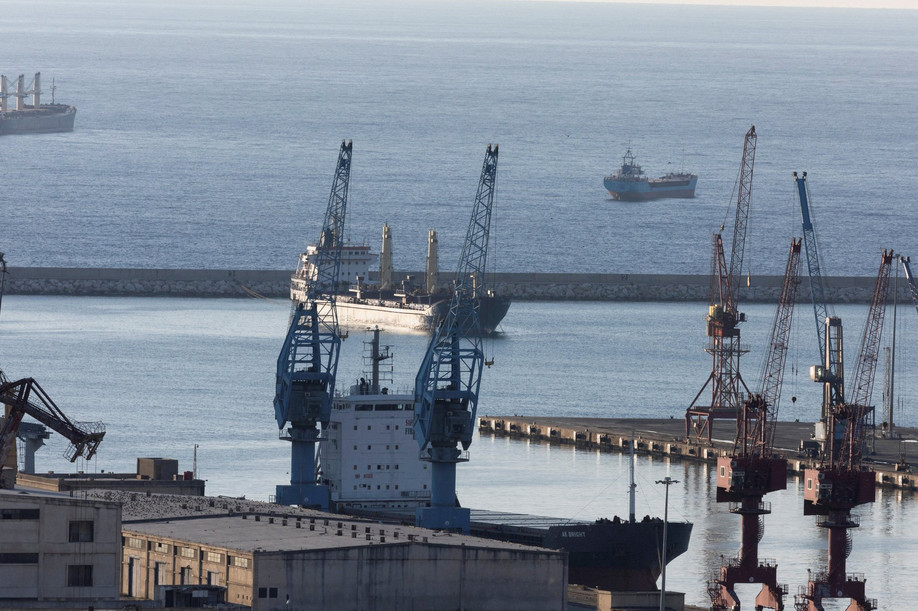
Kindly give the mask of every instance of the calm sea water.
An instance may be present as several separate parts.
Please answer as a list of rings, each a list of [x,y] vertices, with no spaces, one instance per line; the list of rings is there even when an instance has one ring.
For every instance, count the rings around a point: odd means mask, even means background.
[[[199,476],[207,480],[207,492],[266,500],[277,484],[289,481],[289,444],[278,440],[272,405],[275,361],[290,310],[284,301],[240,300],[32,297],[6,296],[0,318],[0,365],[10,378],[33,376],[72,420],[103,420],[108,431],[96,458],[71,465],[61,457],[67,444],[55,434],[35,457],[38,471],[133,471],[138,455],[178,458],[181,470],[191,470],[196,443]],[[495,365],[484,372],[479,413],[619,417],[646,416],[679,418],[710,372],[710,358],[704,353],[703,304],[515,303],[505,321],[504,336],[486,344]],[[471,447],[471,461],[458,469],[458,495],[467,506],[585,519],[628,514],[626,457],[488,437],[476,438]],[[715,483],[709,466],[640,457],[638,469],[638,514],[663,514],[663,488],[653,483],[669,474],[680,482],[670,490],[670,516],[696,523],[690,551],[669,566],[668,586],[687,593],[688,602],[708,602],[704,584],[725,557],[738,551],[737,518],[713,502]],[[880,491],[877,503],[857,509],[861,519],[848,569],[868,576],[868,594],[879,599],[881,610],[903,609],[903,602],[918,598],[909,567],[918,553],[913,527],[918,511],[915,495]],[[779,560],[779,579],[791,585],[792,594],[806,579],[806,569],[826,566],[824,533],[802,514],[801,484],[768,496],[775,512],[768,518],[760,555]],[[781,410],[783,419],[814,420],[818,415],[819,389],[806,375],[813,343],[808,310],[795,322]],[[918,329],[918,318],[911,309],[899,312],[898,346],[906,347],[897,372],[900,424],[917,426],[914,354],[907,358]],[[428,340],[424,335],[382,334],[393,355],[393,388],[410,386]],[[740,370],[751,386],[757,386],[759,360],[773,308],[749,306],[743,335],[751,350]],[[361,376],[366,331],[352,331],[342,348],[339,378],[341,388]],[[847,306],[837,309],[851,331],[863,326],[864,308]],[[858,336],[849,330],[848,344]]]
[[[58,100],[77,105],[76,132],[3,139],[0,246],[11,265],[286,269],[317,235],[341,138],[355,140],[348,224],[351,239],[377,245],[383,222],[393,227],[396,268],[421,269],[427,228],[439,230],[443,268],[457,260],[486,144],[502,147],[490,262],[501,271],[708,273],[710,238],[732,206],[744,132],[755,123],[759,137],[746,260],[751,274],[782,273],[788,239],[800,230],[791,170],[809,171],[812,203],[828,275],[874,275],[882,247],[918,254],[914,230],[918,115],[918,12],[475,1],[291,0],[189,1],[5,0],[0,25],[3,74],[43,72],[46,97],[55,78]],[[71,418],[104,421],[109,432],[97,459],[79,469],[131,471],[136,456],[172,456],[190,470],[194,444],[209,493],[265,498],[286,478],[289,447],[277,439],[271,404],[275,362],[288,311],[287,303],[226,300],[13,298],[7,296],[0,321],[0,365],[11,377],[35,376]],[[672,304],[515,304],[505,323],[505,337],[489,345],[498,364],[484,373],[481,413],[679,417],[710,371],[702,325],[704,307]],[[474,441],[471,462],[459,470],[459,495],[469,505],[583,518],[627,512],[627,474],[623,458],[488,438]],[[713,483],[705,467],[641,459],[639,512],[660,514],[664,497],[652,482],[669,473],[682,483],[671,490],[670,513],[697,523],[691,551],[673,563],[667,583],[703,605],[708,574],[738,548],[734,519],[712,503]],[[907,569],[917,555],[914,500],[884,493],[879,503],[859,509],[862,519],[848,567],[864,573],[881,609],[900,609],[918,593]],[[825,541],[810,519],[801,518],[798,487],[775,495],[761,554],[780,559],[779,577],[795,591],[809,569],[825,566]],[[629,143],[650,176],[685,167],[700,174],[697,198],[638,205],[610,201],[601,177],[616,168]],[[819,391],[807,378],[809,346],[790,358],[782,417],[816,418]],[[901,314],[900,424],[918,424],[909,354],[914,322]],[[409,385],[427,340],[422,336],[385,335],[396,355],[396,381]],[[772,310],[751,306],[743,337],[754,348],[763,344]],[[361,334],[354,332],[342,352],[341,381],[360,375]],[[38,456],[39,470],[68,471],[61,440],[52,438]],[[843,308],[848,345],[857,345],[864,308]],[[754,381],[758,366],[755,349],[742,370]],[[810,342],[812,323],[806,317],[795,334]]]
[[[377,245],[384,221],[392,225],[397,269],[422,269],[427,228],[439,229],[444,268],[455,265],[486,146],[497,141],[501,148],[492,262],[501,271],[707,273],[710,243],[732,203],[744,132],[755,123],[759,137],[746,260],[752,274],[781,273],[788,238],[800,226],[790,172],[807,169],[828,275],[874,275],[882,247],[918,254],[914,224],[918,147],[913,128],[918,122],[918,11],[834,10],[490,1],[353,0],[127,1],[5,0],[0,28],[3,74],[42,72],[47,94],[55,78],[58,99],[79,107],[73,134],[3,138],[0,245],[12,265],[238,268],[290,269],[305,246],[316,239],[341,139],[355,140],[349,222],[351,239]],[[696,199],[638,205],[611,201],[600,180],[618,166],[628,143],[651,176],[684,167],[700,175]]]

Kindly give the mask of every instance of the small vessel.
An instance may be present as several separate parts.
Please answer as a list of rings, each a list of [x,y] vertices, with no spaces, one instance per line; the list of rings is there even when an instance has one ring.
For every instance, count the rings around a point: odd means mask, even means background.
[[[23,74],[17,78],[16,92],[10,92],[9,82],[6,76],[0,76],[0,135],[68,132],[73,130],[76,108],[73,106],[54,103],[54,87],[52,83],[52,99],[50,104],[41,104],[41,80],[40,73],[36,73],[31,84],[26,88]],[[10,108],[9,101],[11,97],[16,99],[14,107]],[[28,95],[32,95],[32,104],[25,104]]]
[[[426,332],[433,331],[447,313],[451,296],[448,290],[439,285],[437,262],[437,233],[431,229],[428,239],[427,268],[423,284],[410,275],[397,284],[392,280],[391,247],[391,233],[387,224],[383,229],[383,247],[380,255],[372,253],[368,245],[346,244],[342,246],[340,265],[339,285],[340,289],[335,299],[339,323],[346,328],[358,328],[376,325]],[[510,307],[511,300],[506,297],[499,297],[485,287],[479,287],[479,314],[483,333],[488,334],[494,333]],[[306,300],[306,280],[316,273],[313,263],[316,259],[318,251],[316,245],[311,245],[300,256],[296,270],[291,278],[291,299],[298,303]],[[378,259],[380,263],[378,272],[369,269]]]
[[[645,201],[664,198],[693,198],[697,181],[697,175],[681,171],[677,173],[670,173],[655,179],[648,178],[644,173],[640,165],[635,164],[633,153],[629,147],[623,157],[622,164],[617,173],[604,177],[604,186],[614,199],[625,201]]]
[[[431,497],[429,463],[419,459],[418,445],[414,437],[414,394],[393,391],[381,385],[382,377],[391,380],[391,355],[379,345],[379,328],[365,345],[364,361],[369,370],[347,393],[336,397],[329,423],[318,451],[319,481],[329,486],[332,510],[350,515],[369,517],[391,523],[414,524],[416,508],[428,505]],[[648,517],[636,521],[634,513],[633,455],[630,517],[584,521],[475,509],[470,510],[470,535],[567,551],[569,556],[568,582],[619,592],[654,591],[661,571],[660,551],[666,525],[666,563],[687,551],[693,525],[687,522],[677,522]]]

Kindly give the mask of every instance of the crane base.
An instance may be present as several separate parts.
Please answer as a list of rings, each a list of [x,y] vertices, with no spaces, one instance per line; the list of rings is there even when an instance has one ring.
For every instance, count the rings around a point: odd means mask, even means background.
[[[276,492],[275,501],[277,504],[293,506],[294,505],[306,508],[328,511],[330,503],[330,494],[328,486],[313,484],[308,484],[292,485],[280,485],[276,486]]]
[[[466,534],[470,533],[470,511],[468,508],[456,507],[424,507],[416,509],[416,525],[422,527],[426,528],[459,532]]]

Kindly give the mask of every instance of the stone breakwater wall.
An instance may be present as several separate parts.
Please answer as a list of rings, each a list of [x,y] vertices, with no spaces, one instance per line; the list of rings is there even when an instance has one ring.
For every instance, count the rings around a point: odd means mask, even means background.
[[[4,293],[26,295],[231,297],[257,296],[287,299],[291,270],[191,270],[167,269],[10,267],[4,288]],[[498,293],[519,301],[636,301],[709,302],[712,280],[706,275],[504,273],[489,276],[489,283]],[[834,277],[825,279],[827,298],[831,303],[869,303],[875,279],[864,277]],[[774,303],[780,292],[782,278],[777,276],[750,277],[748,286],[740,286],[740,302]],[[804,278],[797,300],[810,300],[808,282]],[[394,273],[396,283],[410,275],[416,279],[424,277],[420,272]],[[901,282],[899,299],[910,299],[905,282]]]

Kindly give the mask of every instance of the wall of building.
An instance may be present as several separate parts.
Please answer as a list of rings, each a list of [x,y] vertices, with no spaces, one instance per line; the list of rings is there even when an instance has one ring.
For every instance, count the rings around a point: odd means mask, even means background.
[[[292,270],[199,270],[11,267],[5,288],[8,294],[234,297],[256,295],[285,299],[289,297],[289,283]],[[707,275],[649,274],[527,273],[500,273],[489,275],[489,285],[499,293],[518,300],[688,301],[709,302],[712,279]],[[826,296],[830,303],[868,303],[876,279],[868,277],[833,277],[825,279]],[[779,294],[782,278],[778,276],[752,276],[748,285],[739,288],[742,302],[775,302]],[[394,272],[393,280],[400,283],[406,276],[423,277],[420,272]],[[810,300],[808,283],[803,281],[798,299]],[[911,300],[903,281],[900,285],[900,299]]]
[[[516,549],[480,548],[463,545],[424,544],[416,542],[303,551],[256,554],[252,606],[259,611],[301,610],[358,611],[461,609],[469,611],[556,611],[565,607],[567,581],[566,561],[563,555],[556,552]]]
[[[469,611],[559,611],[566,601],[567,569],[565,554],[553,551],[510,547],[482,548],[452,543],[441,544],[416,541],[400,543],[359,541],[350,546],[270,552],[244,552],[128,530],[124,531],[121,595],[153,599],[157,585],[208,583],[227,587],[226,602],[250,606],[257,611],[346,611],[458,609]]]
[[[120,590],[121,595],[139,599],[153,599],[159,585],[203,584],[227,587],[227,602],[249,605],[252,597],[252,555],[231,550],[125,530]]]
[[[54,497],[16,490],[0,492],[0,512],[6,512],[7,519],[0,519],[0,598],[52,599],[57,598],[78,599],[116,598],[118,594],[118,575],[121,553],[121,505],[100,501],[91,501],[66,497]],[[76,586],[68,584],[68,574],[71,566],[91,566],[91,585]],[[71,541],[70,522],[91,522],[91,534],[84,534],[84,541]]]

